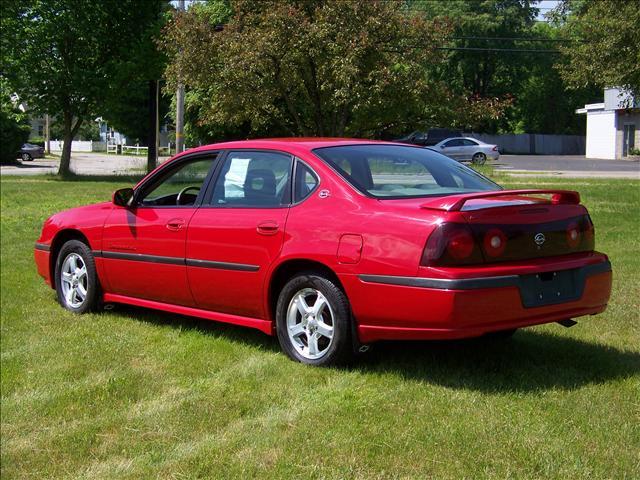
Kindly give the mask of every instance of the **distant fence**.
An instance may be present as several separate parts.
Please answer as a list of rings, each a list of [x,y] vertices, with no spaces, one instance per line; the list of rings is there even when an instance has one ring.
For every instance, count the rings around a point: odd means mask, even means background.
[[[105,150],[105,146],[104,142],[83,141],[79,141],[73,140],[71,146],[71,152],[82,152],[103,151]],[[50,142],[51,146],[51,150],[56,151],[62,151],[64,142],[60,140],[53,140]]]
[[[478,133],[474,133],[469,135],[486,143],[498,145],[500,152],[508,154],[528,154],[551,155],[584,155],[586,150],[586,137],[578,135],[558,135],[536,134],[510,134],[494,135]]]

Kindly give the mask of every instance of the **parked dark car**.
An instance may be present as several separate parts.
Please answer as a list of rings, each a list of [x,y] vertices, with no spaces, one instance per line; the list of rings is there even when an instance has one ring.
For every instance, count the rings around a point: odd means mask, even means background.
[[[448,138],[455,137],[461,137],[462,133],[460,130],[443,128],[432,128],[425,132],[416,131],[404,137],[393,140],[396,142],[424,146],[433,146]]]
[[[45,154],[45,150],[42,146],[26,143],[25,142],[19,152],[19,155],[22,161],[31,161],[35,158],[44,158]]]

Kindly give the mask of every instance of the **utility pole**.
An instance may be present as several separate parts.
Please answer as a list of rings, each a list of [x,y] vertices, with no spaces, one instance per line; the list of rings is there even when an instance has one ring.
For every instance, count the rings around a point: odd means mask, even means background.
[[[184,149],[184,85],[179,81],[176,94],[176,153],[181,153]],[[185,0],[178,0],[178,9],[181,11],[185,11]]]
[[[149,80],[149,108],[148,112],[149,116],[147,147],[148,145],[147,156],[147,172],[150,172],[157,167],[158,151],[159,109],[159,89],[157,80]]]

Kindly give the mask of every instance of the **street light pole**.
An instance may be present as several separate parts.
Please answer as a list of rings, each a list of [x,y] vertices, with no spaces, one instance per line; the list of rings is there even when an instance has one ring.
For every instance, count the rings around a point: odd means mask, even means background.
[[[184,85],[179,81],[176,94],[176,153],[181,153],[184,149]],[[181,11],[185,11],[185,0],[178,0],[178,9]]]

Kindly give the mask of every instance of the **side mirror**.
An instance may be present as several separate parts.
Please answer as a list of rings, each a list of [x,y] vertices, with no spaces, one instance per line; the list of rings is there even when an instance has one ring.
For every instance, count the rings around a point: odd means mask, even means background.
[[[112,198],[112,203],[117,206],[126,207],[130,206],[131,200],[133,199],[134,191],[132,188],[124,188],[117,190],[113,193]]]

